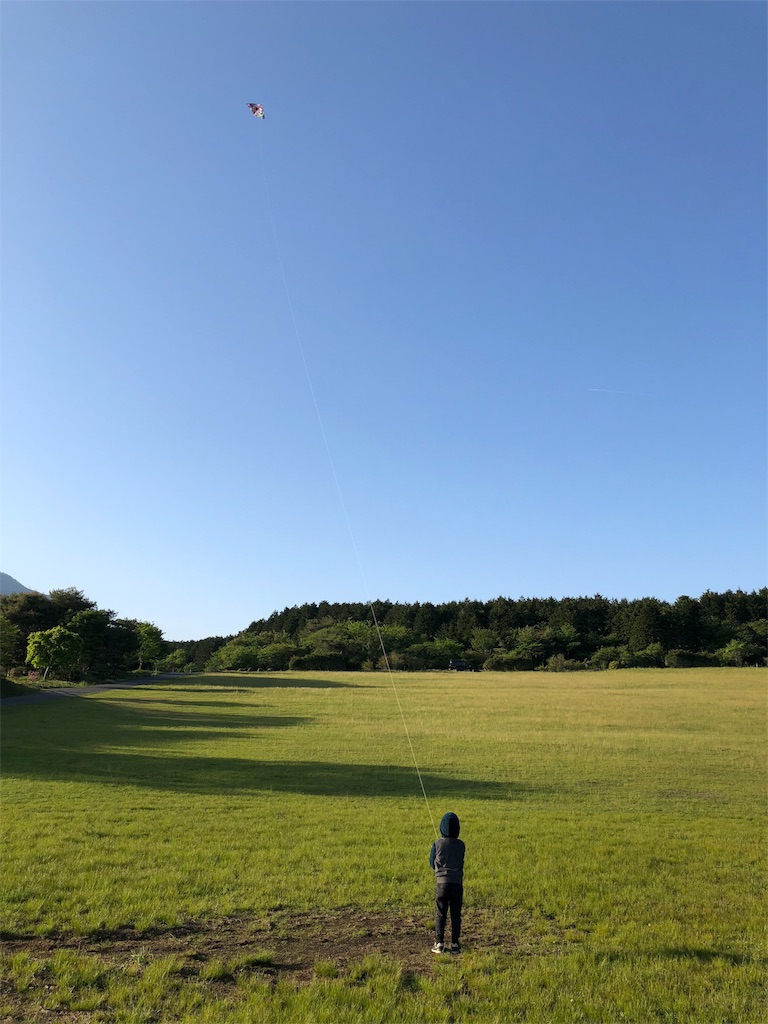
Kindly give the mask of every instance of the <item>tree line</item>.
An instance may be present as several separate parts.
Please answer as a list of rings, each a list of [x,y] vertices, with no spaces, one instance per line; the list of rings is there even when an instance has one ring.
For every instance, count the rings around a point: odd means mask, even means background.
[[[112,679],[132,672],[181,671],[373,670],[377,669],[414,670],[447,669],[451,661],[460,661],[471,669],[567,671],[633,667],[692,667],[712,665],[764,665],[768,663],[768,590],[707,592],[696,598],[681,596],[673,604],[653,598],[620,600],[601,597],[496,599],[485,602],[466,600],[439,604],[376,601],[372,604],[319,602],[288,608],[252,623],[238,635],[177,642],[167,640],[153,623],[118,618],[114,611],[101,609],[75,587],[44,594],[32,592],[7,595],[0,599],[0,665],[13,675],[40,672],[71,680]]]
[[[51,591],[49,595],[36,592],[16,593],[0,597],[0,661],[3,671],[11,675],[42,673],[44,679],[51,672],[56,678],[74,681],[112,679],[137,671],[152,671],[159,667],[168,651],[160,629],[150,622],[118,618],[114,611],[102,609],[75,587]]]
[[[368,670],[389,667],[399,670],[446,669],[451,661],[461,660],[472,669],[560,671],[633,667],[690,667],[710,665],[763,665],[768,654],[768,589],[754,592],[730,591],[720,594],[709,591],[697,598],[681,596],[673,604],[653,598],[614,600],[600,596],[573,598],[498,598],[485,602],[468,599],[440,604],[375,601],[372,607],[358,603],[320,603],[291,607],[256,622],[214,650],[203,667],[210,671],[303,669]]]

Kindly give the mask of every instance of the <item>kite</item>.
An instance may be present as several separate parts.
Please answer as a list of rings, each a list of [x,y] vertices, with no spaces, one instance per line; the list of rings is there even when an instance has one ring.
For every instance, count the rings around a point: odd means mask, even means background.
[[[248,103],[247,105],[254,116],[264,119],[265,117],[263,106],[260,104],[252,103]]]

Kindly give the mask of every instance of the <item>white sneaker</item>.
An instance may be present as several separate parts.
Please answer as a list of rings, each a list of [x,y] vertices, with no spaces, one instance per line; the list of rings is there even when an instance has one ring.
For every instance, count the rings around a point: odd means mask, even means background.
[[[432,947],[431,951],[436,954],[442,954],[445,950],[444,943],[436,941]]]

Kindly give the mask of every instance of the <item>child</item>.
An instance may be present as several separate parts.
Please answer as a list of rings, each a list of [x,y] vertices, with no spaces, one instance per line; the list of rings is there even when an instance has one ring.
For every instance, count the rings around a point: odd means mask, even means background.
[[[459,839],[460,824],[458,816],[452,812],[448,812],[442,818],[440,824],[441,837],[432,844],[429,861],[435,873],[436,887],[436,909],[435,942],[431,950],[437,954],[445,952],[444,937],[448,912],[450,907],[451,927],[451,954],[461,954],[460,938],[463,895],[463,870],[465,851],[465,843]]]

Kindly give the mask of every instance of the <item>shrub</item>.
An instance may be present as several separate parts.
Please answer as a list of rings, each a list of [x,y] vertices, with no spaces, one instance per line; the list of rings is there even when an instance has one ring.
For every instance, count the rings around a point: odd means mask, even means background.
[[[495,654],[486,660],[483,666],[486,670],[505,671],[530,671],[535,669],[536,665],[535,661],[531,658],[522,656],[515,652],[505,652]]]
[[[609,668],[620,667],[620,663],[622,652],[621,648],[613,646],[599,648],[588,661],[588,667],[597,670],[604,670]]]
[[[622,667],[631,668],[641,668],[664,667],[665,663],[665,659],[663,647],[660,643],[652,643],[642,650],[633,652],[625,650],[622,651],[621,661]]]
[[[741,666],[745,663],[746,645],[741,641],[737,639],[733,639],[726,645],[717,651],[716,655],[720,663],[725,666]]]
[[[681,649],[674,649],[666,653],[665,662],[666,667],[679,668],[712,667],[716,666],[720,663],[717,655],[704,652],[693,652],[689,650]]]
[[[283,670],[289,667],[292,658],[295,654],[296,648],[294,645],[282,643],[274,643],[266,646],[261,649],[258,654],[258,667],[265,670],[276,671]]]
[[[415,644],[401,652],[402,658],[400,668],[412,670],[447,669],[450,660],[462,657],[464,651],[460,642],[448,640],[435,640]]]
[[[310,654],[293,656],[290,660],[288,668],[292,670],[317,671],[344,671],[348,667],[344,655],[332,653],[328,654]]]
[[[583,662],[573,659],[568,659],[562,654],[557,654],[550,657],[547,661],[545,666],[540,666],[544,671],[561,672],[577,671],[584,670],[585,666]]]

